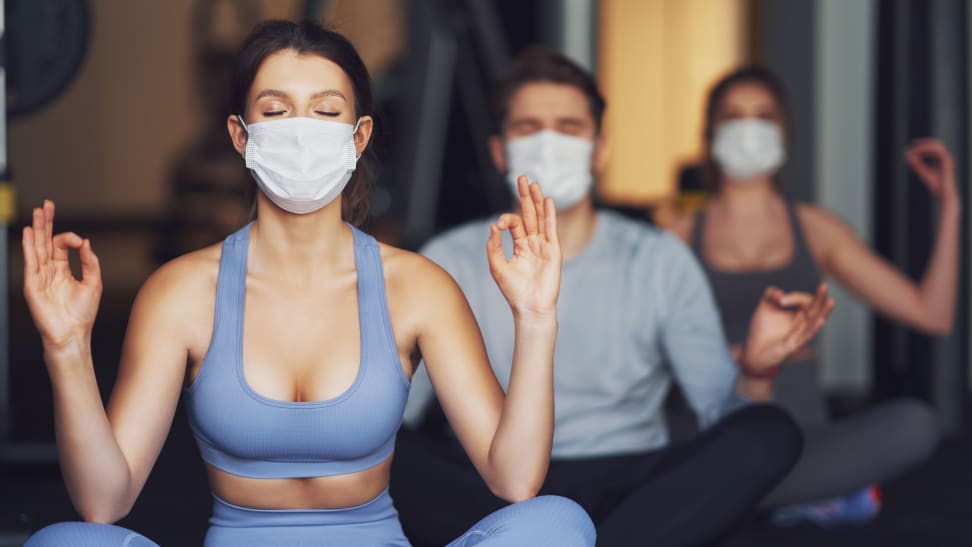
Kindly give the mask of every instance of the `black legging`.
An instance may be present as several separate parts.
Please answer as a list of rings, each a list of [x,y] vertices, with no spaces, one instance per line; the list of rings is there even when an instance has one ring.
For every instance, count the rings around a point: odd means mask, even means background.
[[[722,537],[755,511],[757,504],[795,464],[801,450],[802,437],[790,416],[773,406],[752,405],[737,411],[692,440],[665,449],[645,453],[593,458],[552,460],[541,494],[558,494],[573,499],[589,512],[597,527],[599,546],[646,545],[654,547],[704,545]],[[506,502],[492,495],[455,441],[404,430],[400,433],[392,469],[391,491],[407,536],[416,547],[440,546]]]

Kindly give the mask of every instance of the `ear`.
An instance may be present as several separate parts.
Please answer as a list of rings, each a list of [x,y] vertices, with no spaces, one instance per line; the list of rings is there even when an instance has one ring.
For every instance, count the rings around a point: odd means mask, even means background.
[[[248,135],[237,115],[230,115],[227,120],[227,128],[234,148],[241,156],[245,156],[246,147]]]
[[[494,135],[489,138],[488,144],[491,157],[495,167],[501,173],[506,173],[508,169],[508,165],[505,151],[504,140],[498,135]]]
[[[374,121],[372,117],[367,115],[361,117],[357,123],[358,125],[357,130],[354,135],[355,149],[358,156],[362,155],[367,147],[373,132],[374,126]]]
[[[599,133],[595,136],[594,143],[594,148],[591,166],[593,174],[598,174],[603,170],[607,162],[609,155],[609,150],[607,137],[603,133]]]

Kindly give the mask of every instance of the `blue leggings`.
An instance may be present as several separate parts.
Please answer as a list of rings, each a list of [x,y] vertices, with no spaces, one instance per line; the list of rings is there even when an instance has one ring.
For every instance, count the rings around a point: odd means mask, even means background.
[[[267,510],[239,507],[216,498],[212,516],[204,547],[334,547],[352,545],[390,547],[406,547],[410,545],[402,531],[391,497],[387,490],[373,500],[351,508],[315,510]],[[449,543],[448,547],[503,547],[549,545],[564,547],[594,547],[595,531],[592,521],[580,506],[566,498],[555,496],[541,496],[505,507],[483,518],[459,538]],[[156,543],[135,532],[114,525],[78,522],[66,522],[48,526],[38,531],[25,543],[23,547],[159,547]]]

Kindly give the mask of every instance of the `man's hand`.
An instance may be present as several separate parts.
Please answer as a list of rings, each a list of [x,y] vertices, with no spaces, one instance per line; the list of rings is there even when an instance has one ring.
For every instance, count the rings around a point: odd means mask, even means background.
[[[836,302],[828,294],[828,289],[826,283],[820,283],[815,295],[801,292],[793,292],[787,293],[776,287],[768,287],[751,319],[749,334],[738,362],[745,374],[756,376],[767,375],[784,361],[802,349],[820,330],[834,308]]]

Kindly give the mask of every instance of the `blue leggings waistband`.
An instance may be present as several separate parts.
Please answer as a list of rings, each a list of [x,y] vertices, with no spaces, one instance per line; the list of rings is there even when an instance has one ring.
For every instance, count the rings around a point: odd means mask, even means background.
[[[274,510],[240,507],[214,496],[214,507],[205,541],[205,547],[267,547],[272,546],[343,547],[351,545],[380,545],[390,547],[409,547],[408,542],[403,532],[390,496],[387,489],[373,499],[358,506],[335,509],[296,509]]]

